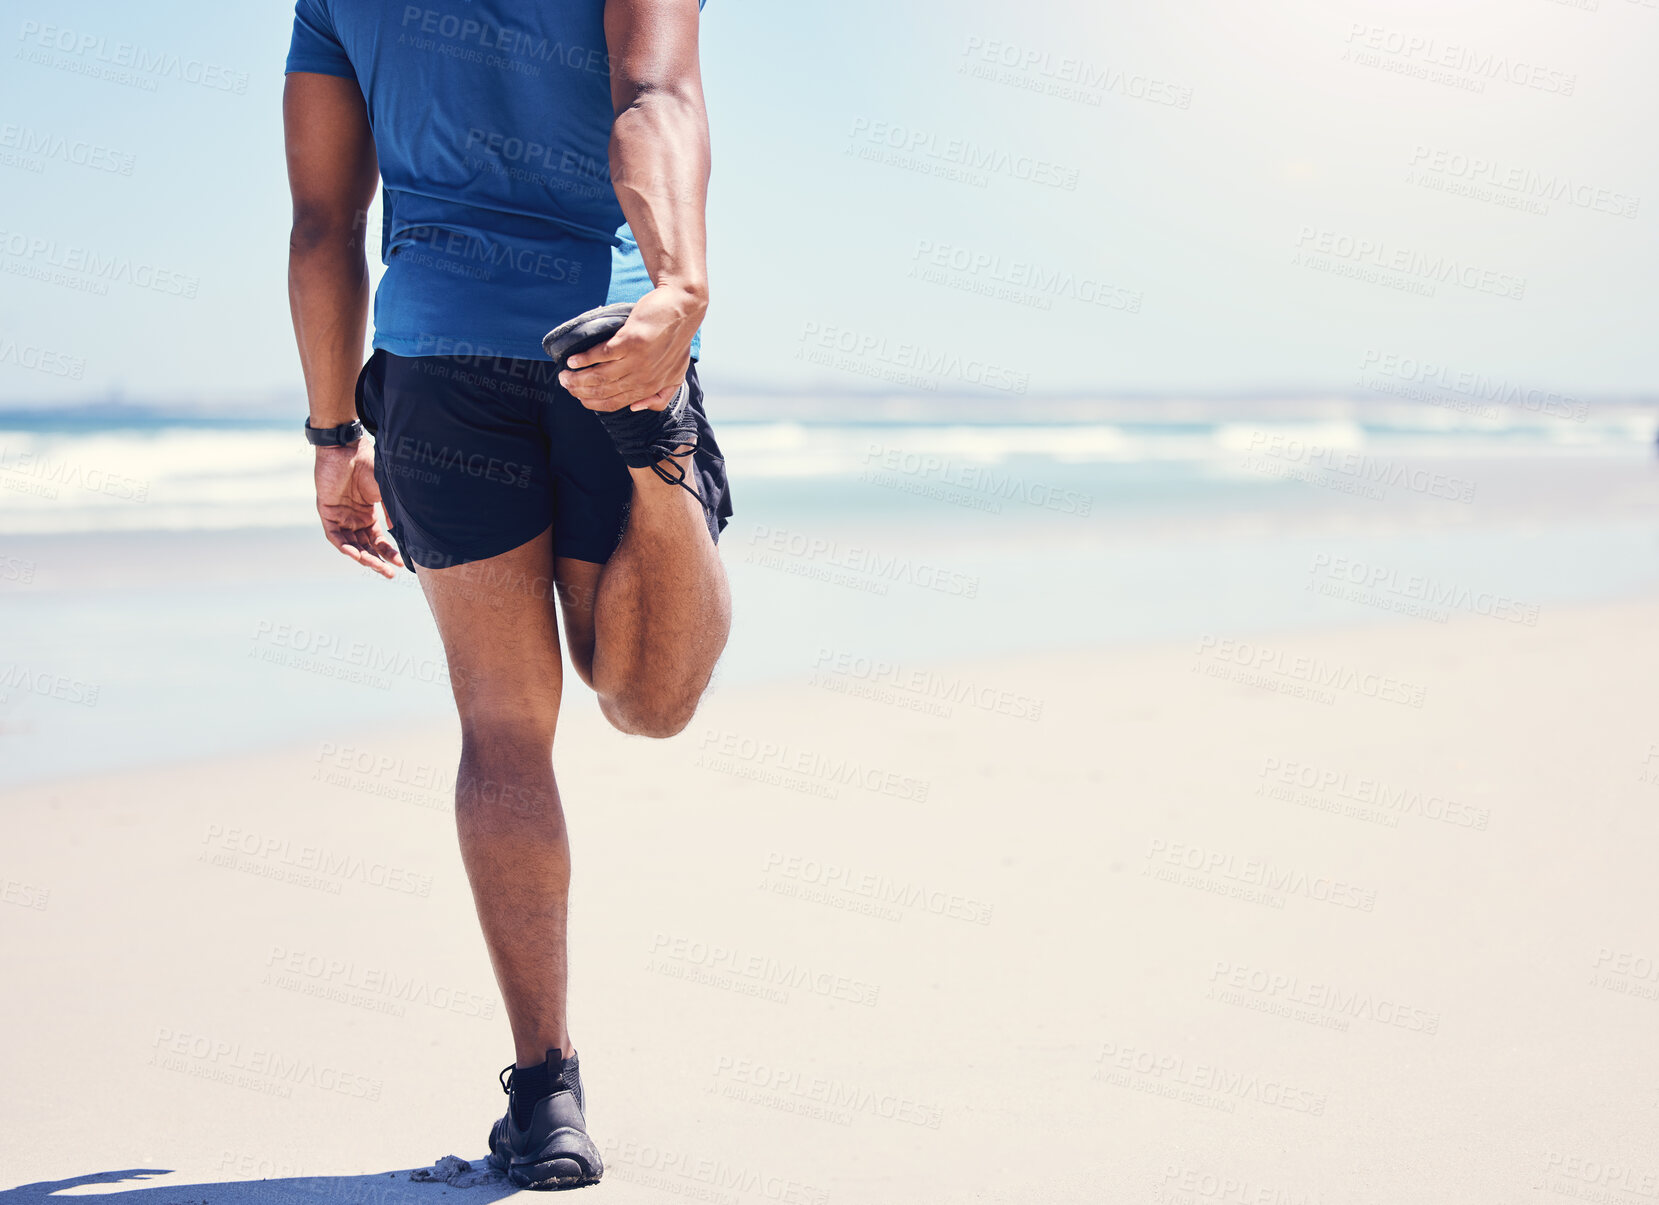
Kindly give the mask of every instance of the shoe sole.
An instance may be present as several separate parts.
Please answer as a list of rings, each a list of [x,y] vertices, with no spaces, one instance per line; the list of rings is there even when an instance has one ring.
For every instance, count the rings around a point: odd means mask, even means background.
[[[512,1183],[519,1187],[535,1190],[563,1190],[599,1184],[602,1174],[591,1174],[584,1169],[578,1160],[567,1158],[557,1158],[546,1162],[510,1168],[508,1174]]]
[[[599,1183],[603,1175],[603,1169],[590,1173],[579,1159],[563,1156],[532,1163],[514,1163],[493,1151],[486,1160],[496,1170],[505,1171],[511,1183],[518,1187],[534,1190],[564,1190],[589,1186]]]

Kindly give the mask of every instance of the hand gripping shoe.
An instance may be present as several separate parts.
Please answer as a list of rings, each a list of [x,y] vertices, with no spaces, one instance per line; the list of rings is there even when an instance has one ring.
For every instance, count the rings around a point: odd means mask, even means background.
[[[672,458],[684,448],[697,449],[698,430],[687,387],[684,382],[662,410],[638,410],[594,411],[624,463],[631,468],[648,468],[666,482],[684,487],[707,508],[709,504],[685,480],[685,469]],[[570,357],[608,340],[623,327],[633,307],[631,303],[618,303],[584,312],[555,328],[543,337],[543,346],[559,373],[567,370]]]

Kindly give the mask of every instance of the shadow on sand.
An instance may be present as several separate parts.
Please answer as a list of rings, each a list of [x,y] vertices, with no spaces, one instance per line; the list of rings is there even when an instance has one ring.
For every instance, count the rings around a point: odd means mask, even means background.
[[[91,1186],[123,1184],[171,1174],[169,1170],[139,1168],[86,1174],[63,1179],[42,1181],[0,1191],[0,1205],[39,1205],[47,1201],[119,1201],[126,1205],[266,1205],[335,1202],[359,1205],[428,1205],[454,1197],[471,1205],[484,1205],[521,1191],[479,1160],[475,1164],[445,1160],[431,1168],[356,1175],[297,1177],[227,1182],[142,1184],[128,1188],[97,1190]]]

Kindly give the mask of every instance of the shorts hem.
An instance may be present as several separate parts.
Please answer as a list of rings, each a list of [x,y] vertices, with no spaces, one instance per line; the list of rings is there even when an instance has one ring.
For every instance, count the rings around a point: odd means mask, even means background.
[[[500,556],[514,551],[535,540],[548,531],[550,526],[545,523],[526,536],[511,538],[500,547],[492,551],[469,550],[463,553],[450,553],[443,550],[420,529],[405,519],[391,533],[408,566],[436,570],[450,569]],[[411,546],[409,530],[415,526],[415,535],[419,542]]]

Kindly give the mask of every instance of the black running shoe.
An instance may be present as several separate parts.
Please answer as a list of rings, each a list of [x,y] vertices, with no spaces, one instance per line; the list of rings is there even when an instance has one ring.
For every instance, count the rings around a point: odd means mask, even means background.
[[[515,1096],[516,1083],[529,1071],[541,1072],[543,1068],[504,1068],[500,1076],[503,1089],[511,1098],[507,1115],[493,1125],[489,1139],[491,1165],[505,1171],[513,1184],[527,1189],[559,1190],[592,1185],[600,1181],[604,1168],[597,1148],[586,1132],[582,1090],[576,1058],[563,1059],[557,1050],[549,1050],[546,1063],[548,1091],[532,1104]],[[518,1116],[526,1118],[520,1126]]]
[[[561,324],[546,334],[542,341],[543,349],[554,362],[555,373],[563,372],[568,366],[568,358],[606,341],[618,332],[625,323],[633,307],[633,303],[617,303],[587,311]]]
[[[684,382],[662,410],[633,410],[626,408],[609,412],[593,412],[609,435],[622,461],[631,468],[649,468],[664,481],[684,488],[703,501],[693,488],[685,483],[685,469],[671,458],[698,446],[698,430]],[[570,357],[610,339],[625,324],[633,303],[618,303],[585,312],[557,327],[543,338],[543,348],[554,361],[556,371],[564,372]]]

